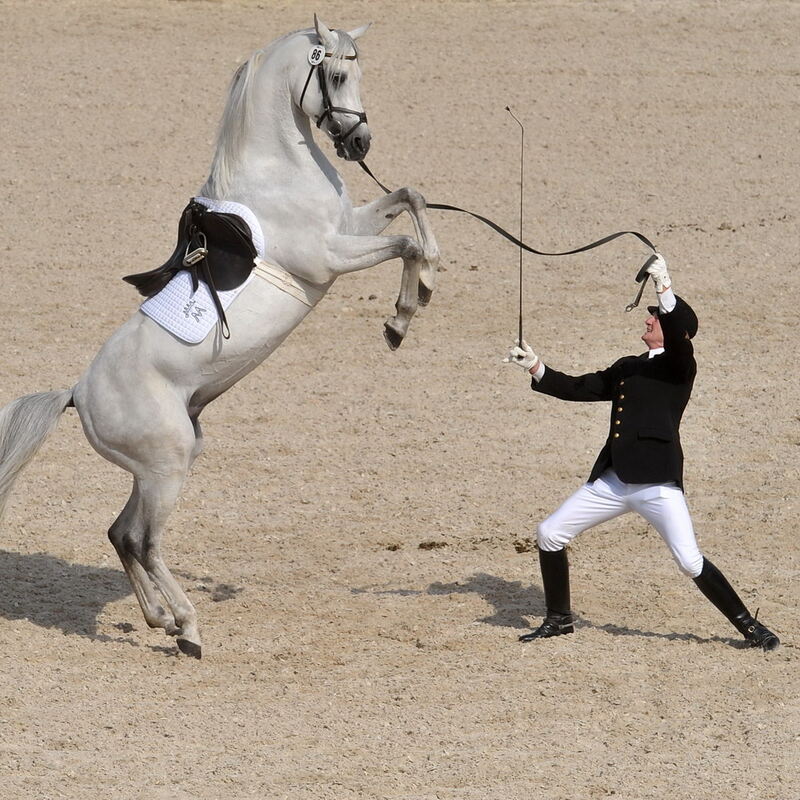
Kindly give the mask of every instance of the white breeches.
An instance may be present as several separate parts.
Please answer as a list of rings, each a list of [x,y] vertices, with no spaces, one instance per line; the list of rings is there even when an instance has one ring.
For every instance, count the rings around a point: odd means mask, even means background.
[[[580,533],[594,526],[631,511],[638,513],[656,529],[667,545],[681,570],[693,578],[702,572],[703,557],[698,547],[691,519],[683,492],[674,484],[638,484],[622,482],[613,470],[608,469],[592,484],[584,484],[551,515],[539,524],[537,535],[539,548],[545,551],[556,551],[564,548]]]

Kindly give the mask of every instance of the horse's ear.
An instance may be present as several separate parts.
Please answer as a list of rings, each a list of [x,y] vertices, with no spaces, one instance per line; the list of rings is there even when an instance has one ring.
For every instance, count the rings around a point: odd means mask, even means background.
[[[314,22],[317,33],[321,43],[325,46],[326,50],[330,51],[336,46],[336,38],[330,29],[314,14]]]
[[[372,21],[354,30],[349,32],[349,36],[354,40],[355,40],[362,36],[368,30],[372,23]]]

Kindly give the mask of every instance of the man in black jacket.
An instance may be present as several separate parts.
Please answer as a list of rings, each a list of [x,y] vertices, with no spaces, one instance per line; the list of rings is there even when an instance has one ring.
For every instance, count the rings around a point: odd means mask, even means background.
[[[685,301],[673,294],[665,260],[660,255],[648,269],[658,293],[658,305],[650,307],[643,340],[649,351],[641,356],[626,356],[604,370],[579,376],[570,376],[545,366],[524,341],[511,349],[505,361],[519,365],[532,375],[532,390],[569,401],[611,401],[609,433],[587,482],[538,527],[537,538],[547,613],[543,623],[534,631],[519,638],[524,642],[573,632],[566,545],[582,531],[632,510],[638,513],[658,530],[682,571],[691,576],[704,595],[730,620],[749,645],[773,651],[780,643],[777,636],[755,619],[720,571],[699,551],[683,492],[683,457],[679,433],[680,421],[690,396],[697,369],[691,341],[698,329],[697,315]]]

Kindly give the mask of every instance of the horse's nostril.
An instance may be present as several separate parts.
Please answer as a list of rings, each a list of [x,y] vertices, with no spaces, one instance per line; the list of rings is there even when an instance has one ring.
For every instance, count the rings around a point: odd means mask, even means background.
[[[370,138],[368,135],[363,137],[361,136],[354,138],[353,143],[354,152],[355,151],[363,157],[369,151],[370,145]]]

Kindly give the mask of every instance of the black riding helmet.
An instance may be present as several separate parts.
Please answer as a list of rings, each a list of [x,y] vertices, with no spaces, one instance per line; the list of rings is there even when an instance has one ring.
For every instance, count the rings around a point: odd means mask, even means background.
[[[691,340],[696,335],[698,328],[698,320],[694,311],[684,302],[680,302],[672,312],[668,312],[672,315],[677,315]],[[663,315],[658,306],[647,306],[649,313],[657,317]],[[681,299],[676,296],[677,301]]]

